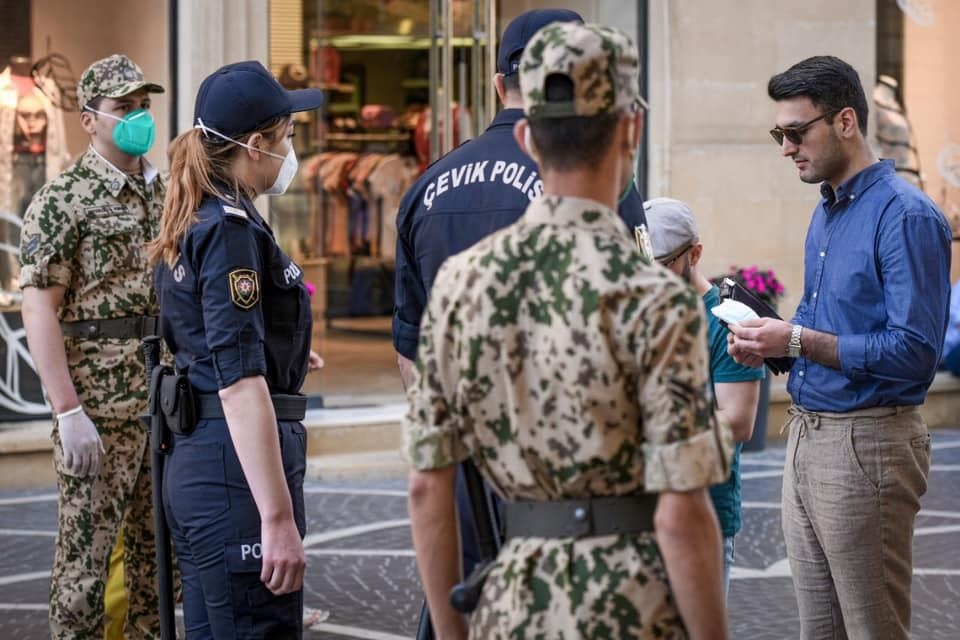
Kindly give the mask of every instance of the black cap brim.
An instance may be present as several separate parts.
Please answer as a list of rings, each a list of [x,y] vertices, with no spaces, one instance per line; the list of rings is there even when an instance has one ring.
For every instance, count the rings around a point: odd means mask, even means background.
[[[292,112],[300,112],[318,109],[324,102],[323,92],[319,89],[310,89],[287,90],[287,94],[290,101]]]

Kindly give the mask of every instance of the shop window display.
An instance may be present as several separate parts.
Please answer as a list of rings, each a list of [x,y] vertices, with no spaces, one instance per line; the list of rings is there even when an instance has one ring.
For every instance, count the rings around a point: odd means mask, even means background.
[[[343,404],[342,396],[386,396],[400,392],[395,356],[389,338],[393,310],[397,212],[401,198],[422,170],[442,152],[468,139],[493,116],[487,103],[492,64],[485,67],[486,43],[477,20],[490,20],[495,0],[272,0],[271,5],[271,47],[269,67],[287,88],[315,87],[324,90],[326,103],[319,112],[298,119],[295,143],[301,168],[286,195],[271,199],[271,224],[283,249],[299,263],[316,290],[312,298],[316,348],[323,352],[328,367],[311,381],[307,393],[323,395],[324,403]],[[444,121],[448,107],[452,114],[449,128]],[[434,30],[440,35],[431,38],[431,10]]]
[[[21,296],[19,288],[19,254],[21,219],[34,194],[45,182],[58,174],[69,164],[70,156],[66,143],[63,113],[60,107],[60,91],[55,84],[34,73],[31,61],[27,57],[13,56],[0,75],[0,419],[20,419],[49,413],[27,349],[19,311]]]
[[[383,317],[383,334],[389,335],[388,319],[393,309],[393,265],[396,237],[396,213],[401,196],[431,160],[430,31],[430,8],[434,3],[424,0],[302,2],[303,59],[273,66],[273,71],[288,88],[311,86],[324,89],[327,101],[319,115],[310,114],[299,122],[296,141],[301,173],[287,195],[274,201],[270,213],[282,247],[302,263],[317,282],[314,304],[321,327],[345,318]],[[470,64],[471,24],[475,2],[457,0],[451,3],[454,44],[458,47],[454,64],[462,76]],[[453,146],[469,138],[473,128],[471,108],[453,108]],[[460,82],[458,99],[467,100],[466,82]]]

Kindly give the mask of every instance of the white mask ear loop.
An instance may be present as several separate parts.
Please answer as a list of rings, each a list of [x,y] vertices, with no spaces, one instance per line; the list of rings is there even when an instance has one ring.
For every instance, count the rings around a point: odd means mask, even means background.
[[[201,118],[198,117],[194,129],[200,129],[203,133],[205,137],[209,137],[208,134],[212,134],[222,139],[255,151],[283,160],[287,156],[281,155],[257,148],[229,137],[212,128],[208,127],[203,123]]]

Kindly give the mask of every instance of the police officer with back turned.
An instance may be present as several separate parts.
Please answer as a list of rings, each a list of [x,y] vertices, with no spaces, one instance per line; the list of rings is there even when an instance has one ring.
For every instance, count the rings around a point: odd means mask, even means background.
[[[403,421],[403,453],[413,467],[408,499],[417,561],[437,635],[445,640],[465,637],[467,624],[447,599],[460,574],[454,495],[456,464],[471,458],[504,501],[506,540],[490,569],[469,624],[470,637],[484,640],[536,638],[727,638],[721,578],[721,538],[705,487],[728,477],[730,431],[717,428],[711,407],[702,304],[693,289],[637,251],[629,230],[615,211],[619,195],[630,181],[643,124],[637,49],[624,33],[597,25],[554,22],[536,33],[524,52],[519,68],[525,118],[516,124],[513,135],[539,163],[544,187],[519,220],[447,260],[438,272],[423,319],[416,371],[408,392],[409,409]]]
[[[404,386],[409,386],[420,333],[420,322],[436,273],[446,258],[467,248],[491,233],[516,221],[531,202],[543,192],[543,181],[535,161],[521,150],[512,135],[513,127],[522,117],[522,100],[519,89],[519,60],[531,36],[540,28],[553,22],[583,22],[579,13],[564,9],[536,9],[522,14],[509,23],[501,36],[494,84],[504,107],[483,134],[459,147],[439,160],[425,172],[404,196],[397,216],[398,234],[396,257],[396,304],[393,321],[393,341]],[[464,570],[468,573],[482,557],[474,540],[472,510],[463,477],[460,473],[457,486],[460,532],[464,545]],[[642,199],[631,180],[621,199],[619,213],[630,229],[645,223]]]

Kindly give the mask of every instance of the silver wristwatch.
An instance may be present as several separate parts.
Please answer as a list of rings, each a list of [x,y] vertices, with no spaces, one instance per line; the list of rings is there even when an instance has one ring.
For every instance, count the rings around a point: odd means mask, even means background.
[[[787,356],[794,358],[800,357],[801,353],[801,336],[803,328],[801,325],[796,324],[792,326],[792,330],[788,345]]]

